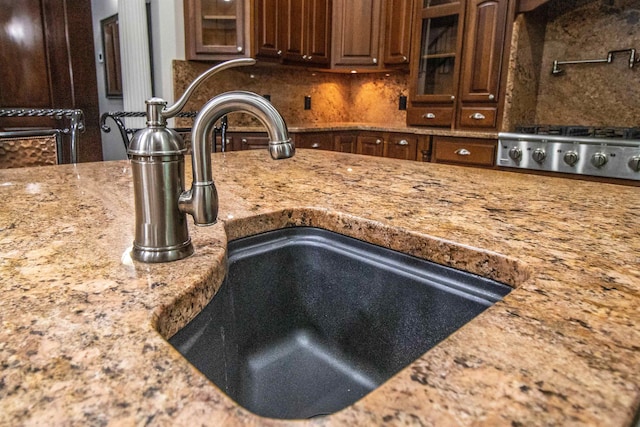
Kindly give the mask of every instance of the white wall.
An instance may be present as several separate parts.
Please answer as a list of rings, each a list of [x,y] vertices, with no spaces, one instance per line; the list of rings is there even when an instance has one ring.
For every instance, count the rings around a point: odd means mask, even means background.
[[[100,114],[110,111],[123,111],[123,105],[122,99],[106,98],[105,77],[105,68],[104,63],[99,60],[103,52],[103,47],[100,23],[101,20],[117,13],[117,8],[118,0],[92,0],[93,30],[93,37],[96,55],[96,68],[98,88],[99,106]],[[107,123],[113,130],[109,133],[101,132],[102,136],[103,160],[127,159],[127,156],[120,135],[110,118]]]
[[[184,33],[183,0],[147,0],[151,5],[151,13],[155,90],[155,96],[163,98],[169,102],[173,103],[173,84],[172,61],[176,59],[184,59]],[[122,99],[106,98],[104,63],[100,62],[98,56],[103,52],[100,20],[118,13],[118,0],[92,0],[92,7],[94,34],[94,43],[96,54],[96,64],[100,114],[110,111],[124,111]],[[107,123],[112,129],[110,133],[102,132],[103,160],[113,160],[126,159],[127,157],[120,135],[112,121],[108,119]],[[144,111],[144,105],[140,105],[139,111]],[[121,43],[127,42],[121,39]]]

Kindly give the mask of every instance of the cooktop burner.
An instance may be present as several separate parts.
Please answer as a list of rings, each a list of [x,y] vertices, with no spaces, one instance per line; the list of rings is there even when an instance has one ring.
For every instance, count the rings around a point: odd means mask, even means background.
[[[516,132],[499,132],[497,164],[501,166],[576,174],[636,180],[640,180],[640,127],[569,126],[563,125],[528,125],[516,127]]]

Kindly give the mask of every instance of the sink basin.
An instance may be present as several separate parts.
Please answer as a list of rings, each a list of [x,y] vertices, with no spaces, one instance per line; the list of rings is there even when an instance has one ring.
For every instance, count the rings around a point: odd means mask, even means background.
[[[183,356],[240,405],[258,415],[283,419],[306,418],[333,413],[357,401],[500,299],[511,290],[509,286],[478,276],[436,264],[322,229],[301,227],[283,229],[230,242],[228,249],[228,274],[219,291],[201,313],[169,340]]]

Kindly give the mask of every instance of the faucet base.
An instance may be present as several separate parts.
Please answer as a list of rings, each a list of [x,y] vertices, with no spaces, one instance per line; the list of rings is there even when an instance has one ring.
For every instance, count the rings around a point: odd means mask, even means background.
[[[155,248],[139,246],[134,242],[133,247],[131,251],[131,255],[134,260],[147,263],[159,263],[179,260],[187,257],[193,254],[194,250],[190,237],[187,241],[182,244],[169,247]]]

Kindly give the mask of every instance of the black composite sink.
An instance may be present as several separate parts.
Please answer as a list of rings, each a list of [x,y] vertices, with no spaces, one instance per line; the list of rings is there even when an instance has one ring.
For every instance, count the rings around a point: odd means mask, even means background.
[[[348,406],[374,389],[512,290],[503,284],[320,229],[303,227],[283,229],[230,242],[228,250],[229,272],[219,291],[198,316],[169,340],[191,363],[239,404],[258,415],[276,418],[305,418],[329,414]]]

